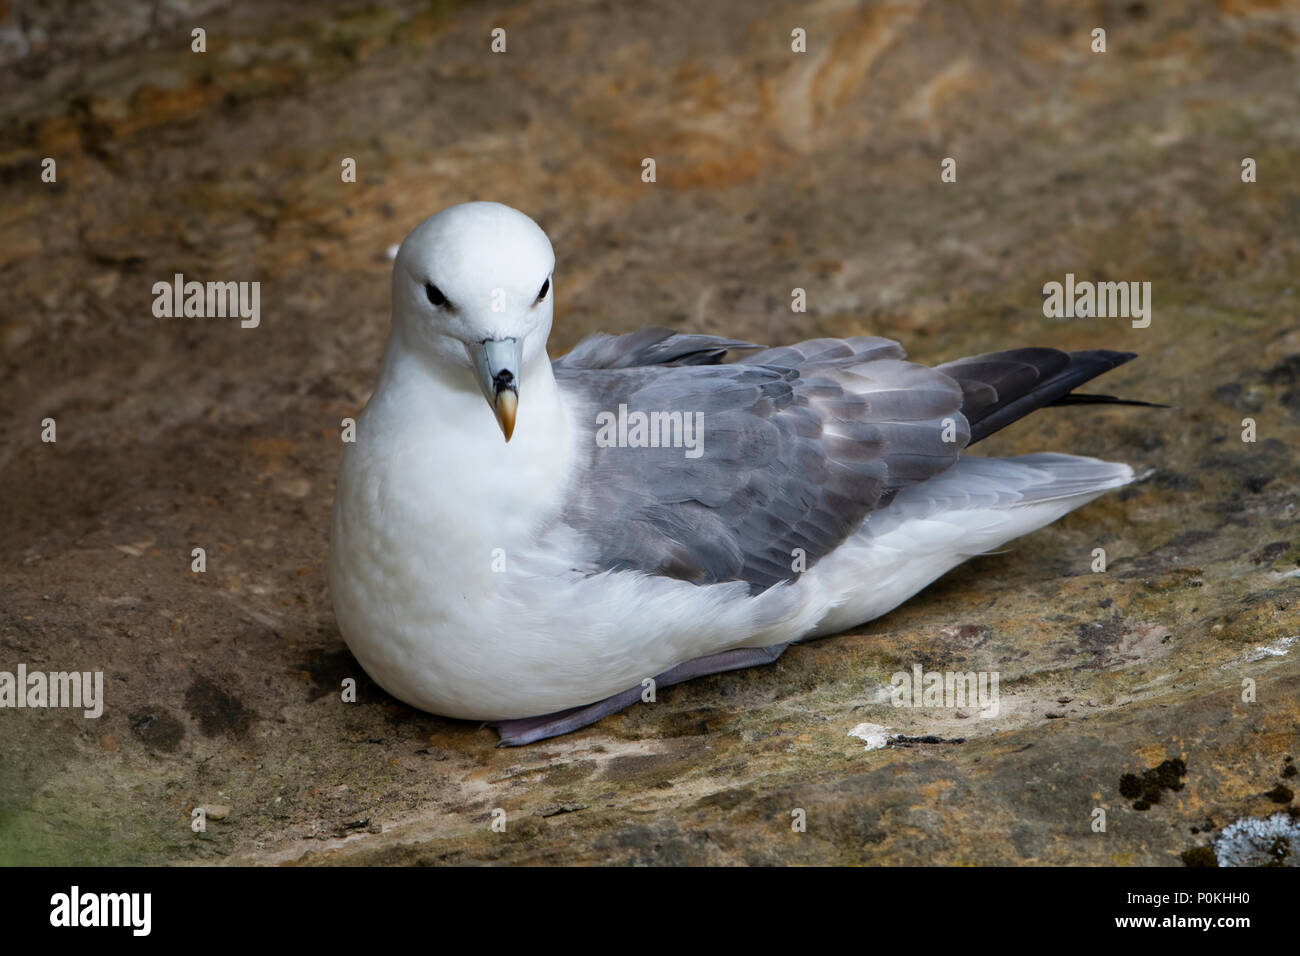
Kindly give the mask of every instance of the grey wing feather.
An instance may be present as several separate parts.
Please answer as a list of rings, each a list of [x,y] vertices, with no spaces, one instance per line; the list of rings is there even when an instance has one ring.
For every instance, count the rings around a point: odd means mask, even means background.
[[[760,352],[732,365],[629,366],[607,355],[601,367],[555,363],[556,378],[574,406],[587,457],[562,521],[576,530],[588,544],[594,570],[640,570],[699,583],[746,581],[754,593],[796,577],[796,549],[803,550],[803,567],[810,568],[854,532],[871,511],[888,503],[901,487],[945,471],[969,441],[961,387],[945,374],[903,361],[901,347],[885,338],[822,339]],[[684,413],[703,422],[701,455],[691,458],[682,447],[603,447],[596,442],[598,415],[616,416],[621,404],[630,412]],[[638,356],[655,346],[635,343]]]
[[[625,335],[594,334],[585,338],[571,351],[553,362],[553,368],[616,369],[655,365],[689,365],[718,364],[729,350],[754,350],[762,347],[748,342],[701,334],[680,334],[660,327],[647,327]]]

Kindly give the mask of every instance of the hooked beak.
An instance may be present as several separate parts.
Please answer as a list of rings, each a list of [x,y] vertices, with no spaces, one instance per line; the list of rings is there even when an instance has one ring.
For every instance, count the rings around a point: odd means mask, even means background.
[[[514,430],[518,401],[519,378],[522,361],[522,342],[514,337],[497,340],[487,340],[470,346],[470,352],[480,388],[492,409],[507,442],[511,439]]]

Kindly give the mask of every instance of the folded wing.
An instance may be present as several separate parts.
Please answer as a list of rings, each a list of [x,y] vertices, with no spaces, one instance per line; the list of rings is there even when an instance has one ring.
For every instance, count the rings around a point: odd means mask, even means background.
[[[899,345],[883,338],[824,339],[759,352],[735,364],[632,364],[614,346],[627,336],[600,343],[605,367],[591,368],[591,351],[584,363],[555,363],[556,378],[575,408],[586,451],[577,488],[563,519],[589,545],[592,570],[638,570],[702,584],[744,580],[754,592],[795,578],[843,542],[873,509],[886,505],[900,488],[947,470],[969,440],[961,387],[949,375],[905,361]],[[639,412],[670,422],[674,413],[702,427],[698,457],[670,434],[656,447],[603,446],[597,443],[598,417],[615,418]],[[675,336],[654,342],[650,356],[709,357],[736,345],[727,340]],[[631,343],[645,357],[646,343]]]

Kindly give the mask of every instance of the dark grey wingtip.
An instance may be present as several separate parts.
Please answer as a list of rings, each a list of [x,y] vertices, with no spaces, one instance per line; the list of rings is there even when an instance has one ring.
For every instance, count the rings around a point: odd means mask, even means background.
[[[1097,349],[1068,352],[1047,348],[1019,348],[961,359],[938,366],[938,370],[950,376],[962,387],[965,397],[962,410],[970,423],[972,444],[1042,407],[1077,404],[1151,404],[1105,396],[1071,395],[1074,388],[1138,357],[1134,352]]]
[[[1070,392],[1050,405],[1055,406],[1062,406],[1080,404],[1112,404],[1169,409],[1176,407],[1167,404],[1131,399],[1125,399],[1110,395]]]

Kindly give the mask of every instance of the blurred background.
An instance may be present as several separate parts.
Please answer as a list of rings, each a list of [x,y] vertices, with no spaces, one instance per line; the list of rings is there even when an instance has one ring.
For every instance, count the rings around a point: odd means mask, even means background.
[[[1300,437],[1300,184],[1300,6],[1284,2],[540,2],[0,2],[0,670],[104,670],[105,715],[0,710],[0,862],[1148,863],[1212,862],[1225,856],[1224,827],[1291,807],[1300,717],[1296,437]],[[772,667],[700,680],[571,737],[499,752],[492,731],[411,711],[370,683],[341,644],[323,571],[341,419],[358,413],[374,384],[388,326],[389,249],[428,214],[470,198],[503,201],[535,217],[557,249],[555,356],[586,334],[656,324],[777,344],[825,335],[885,334],[926,364],[1021,345],[1136,350],[1142,357],[1105,378],[1105,392],[1176,405],[1175,410],[1063,408],[1037,414],[979,447],[982,454],[1064,450],[1129,462],[1148,477],[996,555],[978,558],[860,632],[797,648]],[[912,666],[1001,672],[1002,717],[890,708],[889,675]],[[1069,274],[1096,281],[1152,282],[1152,321],[1044,318],[1042,286]],[[261,322],[154,317],[152,285],[173,277],[261,283]],[[1136,809],[1120,781],[1176,758],[1186,769],[1158,804]],[[849,731],[866,722],[919,739],[868,752]],[[359,680],[358,704],[338,700],[343,678]],[[495,807],[511,815],[506,835],[487,827]],[[190,572],[192,548],[206,548],[207,571]],[[808,811],[807,833],[790,831],[794,807]],[[189,828],[195,807],[209,810],[205,834]],[[57,443],[40,441],[44,418],[57,420]],[[807,312],[790,311],[793,288],[806,290]],[[940,182],[945,157],[956,159],[956,182]],[[1107,572],[1091,572],[1096,547],[1107,550]]]

